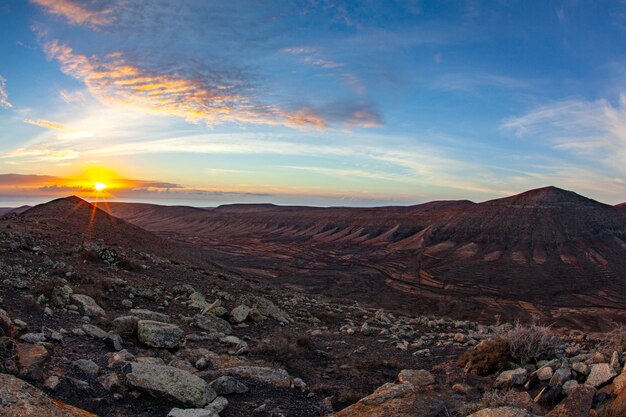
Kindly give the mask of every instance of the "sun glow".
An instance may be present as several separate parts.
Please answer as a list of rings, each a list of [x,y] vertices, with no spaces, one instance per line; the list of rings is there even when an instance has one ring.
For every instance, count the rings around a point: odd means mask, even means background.
[[[95,182],[94,187],[95,190],[98,191],[102,191],[109,187],[105,184],[101,182]]]

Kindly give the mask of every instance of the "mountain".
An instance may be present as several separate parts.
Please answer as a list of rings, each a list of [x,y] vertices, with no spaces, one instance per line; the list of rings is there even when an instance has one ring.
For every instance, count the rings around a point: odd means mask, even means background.
[[[404,310],[440,310],[463,317],[491,317],[495,314],[511,317],[537,314],[594,326],[598,317],[608,320],[626,307],[626,213],[622,210],[555,187],[545,187],[509,197],[478,203],[467,201],[441,201],[405,207],[345,208],[288,207],[269,205],[233,205],[210,210],[177,208],[116,203],[109,205],[111,213],[156,233],[190,244],[201,246],[219,254],[221,264],[241,273],[336,296],[376,303]]]
[[[624,209],[626,208],[626,202],[616,205],[616,207]]]
[[[0,210],[0,216],[3,216],[11,214],[19,214],[31,208],[31,206],[25,205],[16,208],[6,207],[1,207]]]

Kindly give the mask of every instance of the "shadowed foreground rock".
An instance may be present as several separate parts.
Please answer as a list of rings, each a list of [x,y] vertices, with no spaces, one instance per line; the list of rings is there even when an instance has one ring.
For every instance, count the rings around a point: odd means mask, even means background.
[[[14,417],[98,417],[97,415],[71,406],[59,401],[53,400],[40,390],[18,378],[5,374],[0,374],[0,415]]]

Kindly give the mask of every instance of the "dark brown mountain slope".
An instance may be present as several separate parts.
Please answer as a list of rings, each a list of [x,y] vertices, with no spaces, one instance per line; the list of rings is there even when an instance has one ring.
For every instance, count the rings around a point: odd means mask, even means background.
[[[453,311],[465,316],[530,313],[557,316],[572,316],[572,309],[588,309],[585,320],[592,315],[608,317],[626,307],[626,211],[553,187],[546,187],[510,197],[477,204],[468,201],[436,202],[407,207],[351,208],[326,208],[232,205],[210,210],[177,208],[120,204],[109,205],[113,214],[157,233],[223,253],[222,263],[240,272],[305,287],[310,290],[407,308]]]

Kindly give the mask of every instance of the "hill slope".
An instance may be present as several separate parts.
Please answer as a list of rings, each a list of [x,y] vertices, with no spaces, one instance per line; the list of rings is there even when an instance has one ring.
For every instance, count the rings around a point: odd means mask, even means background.
[[[598,309],[607,317],[626,306],[626,220],[626,211],[553,187],[545,187],[509,197],[476,204],[468,201],[436,202],[407,207],[355,208],[326,208],[236,205],[209,210],[164,207],[110,204],[112,214],[155,232],[220,252],[224,255],[222,262],[240,272],[335,295],[408,308],[455,310],[463,316],[503,314],[511,316],[523,313],[534,314],[571,315],[570,308]]]

